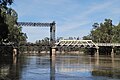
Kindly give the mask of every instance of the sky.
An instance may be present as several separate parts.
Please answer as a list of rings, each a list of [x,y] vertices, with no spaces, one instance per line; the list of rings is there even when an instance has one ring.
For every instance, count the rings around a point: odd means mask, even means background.
[[[82,37],[88,35],[92,29],[92,25],[97,22],[98,23],[103,23],[105,18],[113,20],[113,24],[116,25],[120,22],[120,4],[119,6],[120,0],[14,0],[14,2],[11,7],[16,10],[16,11],[18,14],[18,22],[37,22],[46,23],[46,22],[50,23],[54,21],[56,22],[56,38],[58,37],[62,37],[66,38],[71,37],[80,37],[82,40]],[[22,31],[27,34],[28,38],[28,42],[35,42],[36,40],[40,40],[46,37],[48,37],[50,36],[49,27],[27,27],[23,26]]]

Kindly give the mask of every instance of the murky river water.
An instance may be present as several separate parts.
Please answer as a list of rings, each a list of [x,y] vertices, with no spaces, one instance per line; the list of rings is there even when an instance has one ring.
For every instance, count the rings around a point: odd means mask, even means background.
[[[52,60],[48,57],[50,56],[23,56],[19,58],[17,63],[12,63],[11,61],[7,60],[1,60],[0,65],[0,80],[120,80],[120,58],[103,57],[99,57],[99,58],[88,56],[58,56],[55,58],[54,56]]]

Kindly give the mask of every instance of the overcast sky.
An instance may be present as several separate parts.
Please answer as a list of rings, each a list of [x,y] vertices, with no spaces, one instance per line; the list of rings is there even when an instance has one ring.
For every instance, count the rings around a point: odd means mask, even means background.
[[[11,7],[17,11],[18,15],[18,21],[21,22],[50,22],[48,23],[55,21],[56,23],[56,37],[62,37],[66,38],[71,37],[79,37],[81,38],[86,35],[89,34],[92,28],[92,24],[93,24],[96,22],[100,23],[104,21],[105,18],[108,18],[113,20],[113,24],[118,24],[120,21],[120,0],[14,0],[14,4]],[[49,29],[49,28],[44,27],[40,28],[32,27],[24,27],[23,25],[23,32],[28,34],[28,41],[33,42],[36,40],[42,39],[45,37],[49,37],[50,34]]]

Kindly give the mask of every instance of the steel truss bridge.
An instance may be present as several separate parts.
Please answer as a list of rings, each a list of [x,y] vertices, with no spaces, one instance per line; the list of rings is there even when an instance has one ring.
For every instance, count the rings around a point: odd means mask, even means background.
[[[120,43],[95,43],[91,40],[59,40],[58,42],[54,43],[54,47],[57,47],[55,48],[60,47],[74,47],[87,48],[93,48],[106,47],[120,47]],[[22,45],[18,45],[22,47],[23,46],[41,46],[37,44],[20,44]],[[14,46],[14,43],[2,43],[5,45],[9,45],[13,44]],[[46,46],[50,47],[52,45],[49,44],[47,45],[40,45],[42,46]],[[21,40],[21,42],[22,42],[22,41]]]
[[[71,47],[69,46],[76,47],[95,47],[96,49],[97,45],[91,40],[61,40],[57,43],[55,44],[58,46],[62,46],[60,47],[64,46]]]
[[[57,48],[57,46],[64,47],[64,46],[67,47],[73,47],[86,48],[95,48],[96,50],[95,56],[99,56],[99,47],[111,47],[112,48],[111,51],[111,56],[112,58],[115,54],[114,53],[114,47],[120,47],[120,43],[95,43],[91,40],[60,40],[59,42],[55,43]]]
[[[95,43],[91,40],[60,40],[59,42],[55,43],[57,47],[58,46],[62,46],[60,47],[64,46],[71,47],[69,46],[76,47],[80,47],[93,48],[98,48],[102,46],[109,47],[107,46],[115,47],[119,47],[120,45],[120,43]]]

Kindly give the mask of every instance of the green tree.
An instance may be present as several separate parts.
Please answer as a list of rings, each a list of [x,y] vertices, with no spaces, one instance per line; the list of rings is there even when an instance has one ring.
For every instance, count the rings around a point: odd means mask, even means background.
[[[0,42],[8,37],[8,33],[9,33],[8,29],[8,25],[4,23],[0,23],[0,26],[3,26],[1,27],[0,28]]]
[[[5,6],[10,5],[13,3],[13,0],[0,0],[0,4]]]
[[[112,20],[110,19],[105,19],[105,21],[104,22],[99,24],[97,23],[96,22],[93,26],[93,29],[91,31],[89,35],[83,37],[83,39],[90,39],[97,43],[120,43],[120,22],[118,25],[114,25],[112,24]],[[106,53],[107,54],[111,52],[111,48],[113,47],[100,47],[100,52],[102,53]],[[118,54],[120,53],[120,48],[119,47],[115,47],[114,51]]]
[[[11,8],[8,8],[7,5],[11,5],[13,2],[13,0],[0,0],[0,32],[1,30],[0,35],[0,41],[5,40],[6,42],[6,40],[10,42],[16,43],[17,45],[23,43],[27,42],[26,41],[26,37],[27,38],[26,34],[22,32],[22,27],[17,25],[17,23],[18,15],[16,11]],[[19,42],[22,41],[24,42]]]
[[[44,39],[36,41],[35,44],[36,45],[37,45],[38,52],[40,53],[42,51],[47,51],[45,52],[49,51],[50,39],[47,37],[44,38]]]
[[[113,23],[112,25],[112,20],[110,19],[105,19],[105,22],[103,23],[97,24],[99,23],[94,23],[93,28],[90,34],[86,36],[83,37],[83,39],[91,39],[95,42],[100,43],[111,43],[113,41],[114,31],[113,33],[114,27]]]
[[[0,4],[0,42],[7,38],[8,37],[9,29],[8,31],[8,26],[5,22],[5,18],[6,12],[5,14],[5,10]]]

